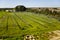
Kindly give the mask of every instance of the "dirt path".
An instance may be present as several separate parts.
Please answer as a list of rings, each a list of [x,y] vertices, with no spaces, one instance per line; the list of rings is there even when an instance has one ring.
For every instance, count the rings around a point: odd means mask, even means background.
[[[50,39],[51,40],[60,40],[60,30],[55,30],[57,31],[53,31],[53,33]]]

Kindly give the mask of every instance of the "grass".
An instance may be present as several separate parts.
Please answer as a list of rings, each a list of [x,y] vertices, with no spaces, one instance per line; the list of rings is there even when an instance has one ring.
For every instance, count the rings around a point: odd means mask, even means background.
[[[40,39],[36,39],[39,40],[48,40],[47,36],[43,36],[43,34],[48,32],[56,30],[60,30],[60,21],[56,20],[58,19],[51,18],[43,14],[37,14],[29,12],[10,12],[12,13],[6,12],[0,12],[0,37],[1,35],[2,39],[7,40],[24,40],[24,36],[27,35],[32,35],[39,36]]]

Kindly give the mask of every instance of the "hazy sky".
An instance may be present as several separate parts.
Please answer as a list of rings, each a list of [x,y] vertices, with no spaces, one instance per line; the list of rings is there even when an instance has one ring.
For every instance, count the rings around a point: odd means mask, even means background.
[[[23,5],[27,7],[60,7],[60,0],[0,0],[0,8],[2,8],[6,7],[4,8],[9,7],[15,7],[17,5]]]

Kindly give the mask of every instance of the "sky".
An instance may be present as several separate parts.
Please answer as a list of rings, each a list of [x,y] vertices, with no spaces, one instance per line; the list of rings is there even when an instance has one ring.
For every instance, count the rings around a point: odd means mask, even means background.
[[[0,0],[0,8],[12,8],[18,5],[23,5],[27,7],[60,7],[60,0]]]

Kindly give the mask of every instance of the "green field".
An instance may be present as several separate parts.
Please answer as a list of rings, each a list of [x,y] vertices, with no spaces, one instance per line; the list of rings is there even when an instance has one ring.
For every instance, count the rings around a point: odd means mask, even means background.
[[[24,36],[29,35],[34,35],[39,36],[40,39],[36,39],[39,40],[48,40],[48,38],[46,37],[42,37],[42,34],[56,30],[60,30],[60,21],[58,21],[58,20],[51,17],[49,17],[43,14],[37,14],[29,12],[0,12],[0,38],[1,38],[5,40],[24,40]]]

